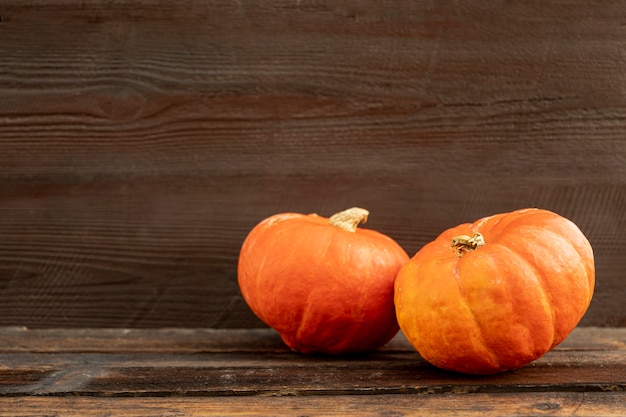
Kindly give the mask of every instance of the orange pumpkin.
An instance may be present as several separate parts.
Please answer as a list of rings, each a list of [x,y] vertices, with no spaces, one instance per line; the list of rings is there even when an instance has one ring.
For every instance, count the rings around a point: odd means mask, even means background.
[[[313,214],[282,213],[269,217],[254,227],[245,240],[240,252],[238,267],[238,282],[242,295],[254,313],[265,323],[276,330],[291,349],[304,353],[316,352],[334,354],[374,350],[388,342],[398,331],[393,298],[395,277],[398,271],[409,259],[405,251],[391,238],[373,230],[357,228],[358,223],[366,221],[368,212],[358,207],[336,214],[329,219]]]
[[[581,231],[573,222],[552,212],[539,209],[524,209],[480,219],[472,224],[463,224],[448,230],[422,248],[399,272],[395,284],[395,301],[398,320],[403,333],[425,360],[440,368],[470,374],[490,374],[519,368],[538,358],[564,340],[580,321],[589,306],[593,294],[595,279],[592,247]]]

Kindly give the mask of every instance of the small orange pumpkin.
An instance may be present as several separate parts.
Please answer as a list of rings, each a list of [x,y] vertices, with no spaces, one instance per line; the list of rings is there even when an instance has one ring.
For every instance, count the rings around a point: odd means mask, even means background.
[[[254,227],[245,240],[241,249],[238,264],[238,282],[242,295],[254,313],[265,323],[276,330],[291,349],[304,353],[316,352],[334,354],[374,350],[388,342],[398,331],[393,298],[395,277],[400,268],[409,260],[407,253],[391,238],[374,230],[357,228],[358,223],[367,221],[368,210],[353,208],[327,218],[312,214],[285,213],[271,216]]]
[[[564,340],[580,321],[589,306],[593,294],[595,277],[592,247],[581,231],[573,222],[550,211],[538,209],[524,209],[480,219],[472,224],[463,224],[448,230],[422,248],[399,272],[395,284],[395,300],[397,317],[403,333],[425,360],[440,368],[470,374],[490,374],[522,367],[541,356]]]

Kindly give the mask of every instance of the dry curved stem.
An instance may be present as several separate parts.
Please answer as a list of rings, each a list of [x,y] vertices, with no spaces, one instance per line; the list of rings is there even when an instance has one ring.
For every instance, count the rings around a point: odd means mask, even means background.
[[[359,223],[366,223],[369,213],[369,211],[365,209],[357,207],[353,207],[337,213],[333,215],[329,218],[329,224],[352,233],[356,232]]]
[[[485,244],[484,238],[481,233],[475,232],[472,236],[464,235],[460,235],[452,238],[451,245],[455,250],[458,257],[462,256],[466,253],[472,251]]]

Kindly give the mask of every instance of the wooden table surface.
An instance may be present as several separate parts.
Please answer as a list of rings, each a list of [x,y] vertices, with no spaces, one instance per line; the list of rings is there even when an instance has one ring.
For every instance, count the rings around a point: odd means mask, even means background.
[[[626,329],[587,327],[577,328],[564,343],[535,362],[519,370],[487,377],[469,377],[438,370],[422,360],[401,334],[380,350],[371,354],[345,357],[306,356],[289,351],[272,330],[159,329],[149,330],[107,329],[32,329],[8,327],[0,329],[0,416],[192,415],[394,415],[435,416],[440,415],[489,416],[503,415],[606,416],[626,415]]]

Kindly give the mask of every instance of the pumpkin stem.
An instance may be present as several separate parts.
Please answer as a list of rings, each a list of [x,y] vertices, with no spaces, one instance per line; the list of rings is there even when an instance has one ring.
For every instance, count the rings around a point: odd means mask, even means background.
[[[460,235],[452,238],[451,245],[455,250],[458,257],[462,256],[466,253],[472,251],[485,244],[482,234],[475,232],[471,237],[466,235]]]
[[[369,213],[369,211],[365,209],[357,207],[353,207],[337,213],[333,215],[329,218],[329,224],[352,233],[356,232],[359,223],[366,223]]]

